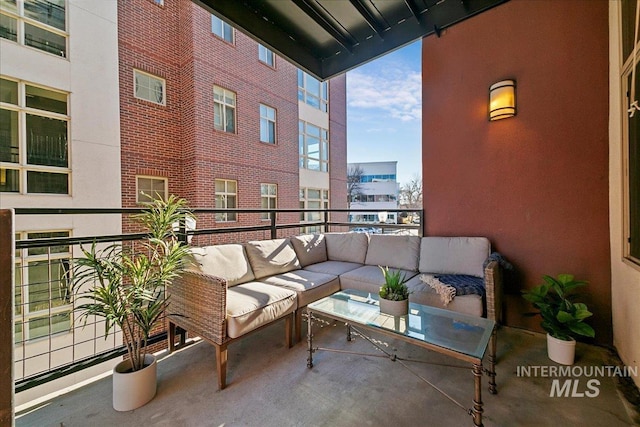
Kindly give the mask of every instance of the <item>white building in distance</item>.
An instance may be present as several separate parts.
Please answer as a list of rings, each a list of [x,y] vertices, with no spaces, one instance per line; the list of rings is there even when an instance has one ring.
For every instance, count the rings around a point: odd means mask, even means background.
[[[397,217],[399,186],[397,179],[397,161],[387,161],[385,162],[372,162],[350,163],[347,165],[349,173],[359,167],[362,171],[360,191],[352,196],[350,208],[355,209],[372,209],[372,212],[360,212],[350,213],[349,218],[349,222],[359,222],[374,223],[379,222],[378,211],[382,210],[388,212],[387,223],[397,223]]]

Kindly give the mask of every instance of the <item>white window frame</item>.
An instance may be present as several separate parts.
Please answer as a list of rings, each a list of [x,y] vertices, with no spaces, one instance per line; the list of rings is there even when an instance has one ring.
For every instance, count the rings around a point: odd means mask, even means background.
[[[215,195],[215,205],[216,209],[237,209],[238,203],[238,180],[222,179],[215,179],[214,183]],[[237,222],[237,213],[233,212],[229,213],[224,212],[222,213],[216,213],[215,216],[217,222]],[[233,196],[235,201],[235,206],[229,206],[229,196]],[[218,183],[224,183],[224,191],[217,191]],[[235,192],[229,190],[229,183],[233,182],[235,186]],[[220,200],[222,206],[218,205]]]
[[[71,246],[67,245],[67,251],[50,253],[50,248],[45,248],[46,254],[29,254],[29,249],[21,249],[16,251],[15,265],[16,277],[16,284],[20,282],[20,302],[19,307],[14,300],[15,314],[14,320],[16,327],[14,331],[14,343],[18,345],[30,341],[46,338],[52,335],[70,333],[73,326],[73,305],[71,301],[70,286],[67,279],[66,297],[69,298],[68,303],[39,310],[30,311],[29,272],[29,264],[47,262],[49,266],[48,270],[49,280],[49,302],[55,291],[51,286],[52,282],[52,261],[61,260],[67,260],[69,269],[72,256]],[[52,325],[49,322],[49,333],[32,337],[29,322],[35,319],[51,318],[65,314],[69,316],[68,328],[51,333]],[[16,232],[16,240],[28,240],[30,235],[37,233],[66,233],[67,238],[71,236],[71,230],[51,230],[37,231],[32,230]],[[16,331],[18,325],[21,325],[21,339],[17,340]],[[57,292],[65,292],[63,288]]]
[[[260,183],[261,205],[261,209],[277,209],[277,184],[271,183]],[[269,220],[271,215],[267,212],[261,214],[261,220]]]
[[[329,209],[330,204],[329,201],[329,190],[327,189],[306,187],[302,187],[299,189],[300,209]],[[322,220],[322,214],[319,212],[302,212],[300,216],[300,223],[311,222],[317,222]],[[304,227],[302,232],[309,233],[321,231],[319,227],[314,226],[310,227]],[[313,197],[315,192],[318,192],[318,197]]]
[[[276,127],[277,119],[276,110],[273,108],[264,104],[260,104],[259,111],[260,109],[260,141],[269,144],[276,144],[277,140],[277,125]],[[270,132],[271,128],[273,129],[273,133]],[[270,138],[272,134],[273,138]]]
[[[212,14],[211,15],[211,32],[217,37],[226,42],[230,44],[235,44],[235,29],[229,24],[223,20]],[[229,30],[230,37],[226,37],[227,31],[224,30]]]
[[[258,46],[258,55],[259,61],[272,68],[275,68],[275,53],[271,50],[263,45],[259,43]]]
[[[314,124],[299,120],[299,166],[301,169],[305,169],[328,173],[329,171],[329,135],[328,130]],[[310,154],[309,150],[310,140],[318,139],[319,148],[317,157]],[[319,129],[319,137],[309,133],[309,127]],[[318,169],[309,166],[312,162],[318,162]]]
[[[219,86],[214,86],[214,128],[219,131],[236,134],[237,122],[237,111],[236,107],[237,101],[237,93]],[[231,109],[233,112],[233,129],[229,130],[228,127],[228,115]],[[220,126],[216,123],[218,116],[215,111],[216,109],[216,105],[220,112]],[[232,102],[227,101],[232,97]],[[221,99],[216,99],[218,97]]]
[[[16,29],[16,40],[4,38],[2,40],[10,40],[26,47],[32,48],[45,53],[59,57],[68,58],[69,48],[69,34],[67,30],[68,24],[68,2],[64,0],[64,29],[57,28],[29,17],[25,10],[24,1],[17,0],[14,8],[5,3],[0,5],[0,16],[6,20],[15,21]],[[27,26],[31,26],[64,39],[64,50],[56,52],[49,51],[29,44],[26,41]],[[51,46],[45,42],[44,47]]]
[[[312,107],[318,109],[323,112],[328,112],[329,98],[329,86],[327,81],[321,82],[316,79],[312,76],[300,69],[298,69],[298,100],[303,102]],[[310,83],[317,84],[319,89],[318,92],[311,89]]]
[[[152,74],[137,69],[133,69],[133,85],[134,97],[137,99],[143,100],[157,105],[166,106],[166,80],[162,78]],[[138,93],[139,80],[149,79],[149,84],[145,87],[150,97],[139,96]],[[151,95],[156,89],[151,84],[155,81],[159,82],[161,86],[161,100],[154,99]]]
[[[162,200],[167,200],[168,196],[168,178],[164,177],[153,176],[145,175],[136,175],[136,203],[141,204],[152,202],[157,199],[156,195],[159,195]],[[140,180],[150,180],[152,185],[150,186],[153,188],[154,180],[156,184],[161,181],[163,185],[163,190],[162,194],[156,192],[156,194],[149,194],[147,193],[143,194],[143,191],[140,187]]]
[[[71,195],[71,166],[70,121],[68,113],[69,103],[69,93],[24,81],[0,76],[1,79],[17,84],[18,99],[16,104],[0,102],[0,109],[17,113],[18,162],[0,161],[0,182],[5,180],[8,171],[16,171],[19,183],[18,191],[8,191],[7,194],[25,194],[34,195],[38,194],[55,195]],[[27,116],[37,116],[66,122],[66,159],[67,163],[66,167],[46,165],[29,164],[27,153],[28,134],[27,123]],[[26,99],[27,86],[61,95],[66,96],[67,114],[60,113],[28,107]],[[28,192],[28,176],[30,172],[39,173],[61,174],[67,176],[67,193],[47,192],[42,193]]]

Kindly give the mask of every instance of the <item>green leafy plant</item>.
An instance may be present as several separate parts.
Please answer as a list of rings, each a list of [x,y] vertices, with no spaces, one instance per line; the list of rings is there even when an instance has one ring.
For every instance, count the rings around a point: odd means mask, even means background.
[[[163,316],[168,303],[164,289],[178,276],[182,273],[188,262],[188,246],[177,239],[176,229],[178,224],[191,214],[185,207],[186,202],[171,195],[166,202],[160,199],[146,204],[143,213],[133,216],[134,220],[146,228],[148,235],[146,239],[140,243],[133,244],[131,248],[124,248],[122,244],[112,244],[103,249],[98,249],[95,241],[88,250],[81,246],[84,257],[74,258],[72,280],[74,296],[82,303],[75,307],[86,325],[88,315],[105,318],[105,339],[115,325],[123,331],[123,338],[134,371],[143,369],[146,352],[146,345],[152,328]]]
[[[397,270],[390,270],[388,266],[386,267],[378,266],[382,271],[385,280],[385,284],[380,288],[379,295],[380,297],[388,300],[397,301],[408,299],[410,292],[405,283],[406,279],[405,274],[404,274]]]
[[[544,330],[557,339],[567,340],[577,336],[595,337],[595,330],[583,320],[593,315],[584,303],[575,302],[576,296],[574,290],[587,284],[588,282],[574,280],[574,276],[569,274],[559,274],[556,279],[545,274],[544,283],[528,291],[523,291],[523,297],[540,311],[532,315],[541,314],[542,320],[541,325]]]

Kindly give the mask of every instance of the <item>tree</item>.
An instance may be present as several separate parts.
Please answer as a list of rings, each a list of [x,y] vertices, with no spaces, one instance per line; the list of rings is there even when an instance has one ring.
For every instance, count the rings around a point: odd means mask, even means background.
[[[364,170],[358,165],[354,166],[355,167],[350,167],[347,172],[347,194],[348,198],[347,203],[348,208],[350,208],[353,201],[357,201],[362,198],[363,192],[362,178],[364,174]]]
[[[400,202],[400,208],[405,209],[423,209],[422,196],[422,180],[420,176],[416,174],[409,182],[401,185],[399,194]]]

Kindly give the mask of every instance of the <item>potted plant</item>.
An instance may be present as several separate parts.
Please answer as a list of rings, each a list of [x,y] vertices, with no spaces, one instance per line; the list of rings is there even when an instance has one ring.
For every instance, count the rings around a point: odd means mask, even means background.
[[[379,296],[380,312],[396,316],[406,315],[408,312],[408,300],[410,292],[406,284],[406,276],[400,270],[391,270],[387,267],[378,266],[382,271],[385,282],[379,292]]]
[[[113,408],[119,411],[132,410],[145,404],[156,395],[156,358],[147,352],[146,345],[152,328],[163,317],[167,303],[165,287],[184,270],[188,252],[187,246],[176,238],[176,225],[192,215],[185,209],[185,201],[172,196],[165,201],[160,199],[147,204],[143,213],[133,216],[134,220],[142,225],[148,232],[148,237],[140,243],[134,243],[135,251],[120,244],[112,244],[103,249],[98,249],[95,241],[88,250],[81,246],[84,257],[74,259],[72,280],[74,295],[79,303],[75,308],[86,323],[90,315],[105,318],[105,339],[114,326],[121,330],[128,357],[113,369]]]
[[[588,282],[574,280],[574,276],[569,274],[559,274],[556,279],[545,274],[544,283],[528,291],[523,291],[523,297],[537,309],[542,318],[541,326],[547,333],[547,343],[548,355],[550,359],[559,363],[569,365],[574,363],[576,336],[595,337],[595,330],[583,321],[592,315],[585,304],[574,301],[576,297],[574,290],[587,284]]]

